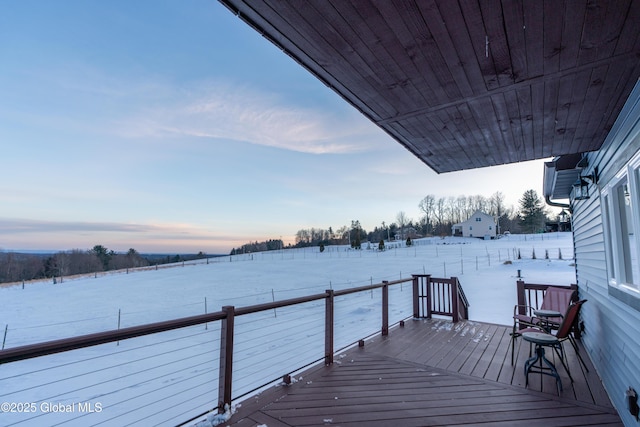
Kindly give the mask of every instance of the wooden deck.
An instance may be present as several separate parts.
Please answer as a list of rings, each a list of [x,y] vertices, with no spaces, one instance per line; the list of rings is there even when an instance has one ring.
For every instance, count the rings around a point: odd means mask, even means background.
[[[509,327],[466,321],[454,324],[449,320],[408,320],[405,326],[392,329],[387,337],[378,336],[366,342],[364,348],[354,348],[336,356],[336,363],[329,367],[319,366],[298,375],[298,381],[289,386],[277,386],[244,402],[226,425],[249,427],[264,425],[271,427],[300,426],[360,426],[364,427],[453,426],[622,426],[621,420],[612,406],[586,353],[582,352],[589,369],[588,373],[583,370],[569,344],[565,346],[568,353],[573,384],[558,361],[558,370],[562,378],[563,390],[559,395],[554,379],[546,375],[530,374],[529,386],[525,389],[524,362],[529,356],[528,342],[518,346],[516,363],[511,367],[509,347]]]

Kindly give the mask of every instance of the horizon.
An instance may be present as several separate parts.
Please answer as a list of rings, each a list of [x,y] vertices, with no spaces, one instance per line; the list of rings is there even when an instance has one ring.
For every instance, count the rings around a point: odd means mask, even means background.
[[[0,18],[0,37],[11,42],[0,45],[4,72],[0,79],[0,139],[6,164],[0,172],[0,194],[4,200],[0,221],[0,248],[55,250],[59,247],[80,248],[101,244],[118,252],[132,247],[144,253],[225,253],[248,242],[278,239],[293,245],[297,230],[313,227],[336,229],[357,219],[367,231],[394,220],[400,210],[416,222],[420,215],[418,204],[428,193],[438,197],[504,194],[506,207],[514,207],[526,189],[542,194],[543,160],[438,175],[217,1],[197,0],[184,4],[161,2],[150,5],[120,1],[90,4],[72,1],[59,4],[42,1],[9,4]]]
[[[40,250],[38,249],[8,249],[0,248],[0,253],[14,253],[32,255],[46,255],[64,252],[70,252],[75,250],[90,251],[92,248],[83,249],[79,248],[63,249]],[[200,252],[141,252],[136,249],[137,252],[142,256],[148,256],[155,255],[159,256],[184,255],[196,255]],[[229,253],[203,253],[207,257],[229,256]],[[127,251],[113,251],[117,254],[126,254]],[[108,246],[107,249],[112,250]]]

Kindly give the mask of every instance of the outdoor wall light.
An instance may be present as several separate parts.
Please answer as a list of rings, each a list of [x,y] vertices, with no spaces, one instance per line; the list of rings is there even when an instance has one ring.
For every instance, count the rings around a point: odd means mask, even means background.
[[[579,177],[593,184],[597,184],[598,182],[598,171],[596,167],[591,174],[586,175]]]
[[[582,200],[589,199],[589,184],[597,184],[598,180],[598,172],[596,167],[591,174],[585,175],[581,175],[578,179],[573,185],[574,191],[574,200]]]
[[[589,199],[589,184],[584,178],[580,177],[573,185],[574,200],[584,200]]]

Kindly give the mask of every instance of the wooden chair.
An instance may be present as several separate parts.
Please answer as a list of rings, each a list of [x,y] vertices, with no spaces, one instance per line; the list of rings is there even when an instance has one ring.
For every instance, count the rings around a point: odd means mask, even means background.
[[[511,363],[514,364],[514,355],[516,339],[522,335],[522,331],[527,328],[545,329],[547,332],[558,329],[563,315],[567,310],[575,296],[576,291],[573,289],[549,286],[546,290],[540,307],[534,307],[530,305],[516,305],[514,308],[514,320],[510,343],[511,343]],[[536,311],[548,312],[546,314],[556,313],[550,316],[542,317],[535,314]]]

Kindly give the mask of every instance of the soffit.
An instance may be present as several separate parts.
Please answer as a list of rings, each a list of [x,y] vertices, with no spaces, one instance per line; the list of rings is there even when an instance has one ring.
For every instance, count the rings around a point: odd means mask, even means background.
[[[305,0],[220,0],[223,4],[307,69],[435,171],[441,173],[591,151],[599,149],[640,74],[640,0],[593,1],[447,0]]]

